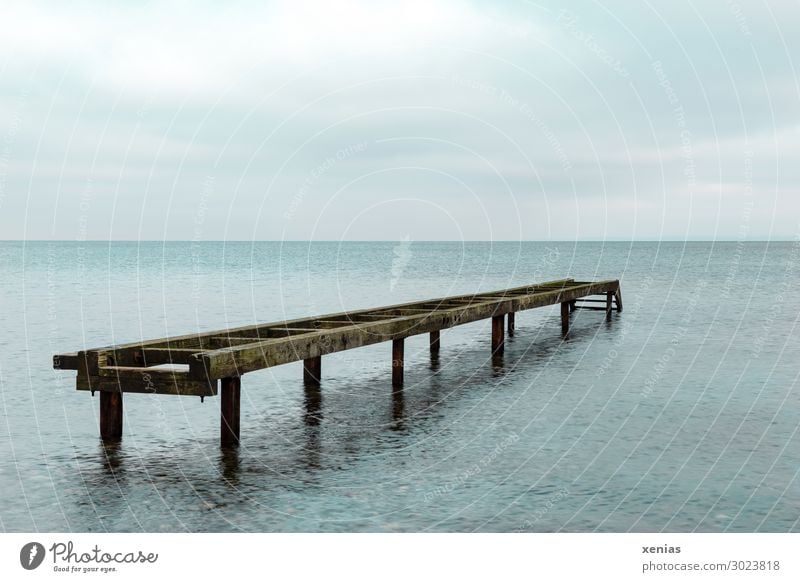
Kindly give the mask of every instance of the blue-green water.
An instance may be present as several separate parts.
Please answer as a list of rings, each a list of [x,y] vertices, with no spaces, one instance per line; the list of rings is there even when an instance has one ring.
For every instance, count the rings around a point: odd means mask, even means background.
[[[796,243],[220,243],[19,243],[0,243],[0,492],[0,530],[151,531],[790,531],[800,530],[800,336],[798,332],[800,248]],[[576,311],[571,338],[562,343],[557,307],[518,313],[516,335],[507,341],[503,363],[490,361],[488,321],[443,331],[439,363],[431,363],[425,335],[406,341],[406,385],[402,398],[391,396],[389,343],[324,357],[321,399],[305,395],[299,363],[245,375],[242,398],[242,446],[236,454],[219,451],[219,400],[130,394],[125,401],[125,435],[121,446],[104,450],[97,433],[98,399],[74,390],[74,373],[51,370],[52,353],[121,342],[512,286],[562,277],[621,279],[626,310],[607,323],[599,312]]]

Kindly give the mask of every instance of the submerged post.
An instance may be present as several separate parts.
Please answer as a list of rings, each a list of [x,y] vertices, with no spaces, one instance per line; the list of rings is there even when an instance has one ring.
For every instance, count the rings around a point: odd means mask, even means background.
[[[305,359],[303,363],[303,372],[304,383],[310,385],[318,385],[321,381],[321,356]]]
[[[507,325],[508,331],[508,335],[511,336],[514,334],[515,328],[515,313],[511,311],[508,315],[508,320]]]
[[[122,437],[123,425],[123,396],[122,392],[114,392],[100,391],[100,432],[102,440],[117,440]]]
[[[609,320],[611,319],[612,307],[612,301],[614,296],[613,292],[610,291],[606,293],[606,319]]]
[[[504,349],[504,315],[497,315],[492,317],[492,355],[499,355],[503,353]]]
[[[561,328],[562,334],[565,338],[569,332],[570,320],[570,302],[561,302]]]
[[[437,355],[440,350],[440,330],[430,331],[430,351],[431,355]]]
[[[402,387],[404,379],[403,377],[404,363],[404,338],[393,340],[392,353],[392,386],[396,388]]]
[[[221,379],[221,446],[233,446],[238,445],[240,436],[240,409],[241,377],[227,377]]]

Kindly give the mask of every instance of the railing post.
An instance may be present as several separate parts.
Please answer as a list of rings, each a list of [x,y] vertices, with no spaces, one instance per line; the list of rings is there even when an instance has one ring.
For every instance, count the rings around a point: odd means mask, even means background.
[[[240,411],[241,377],[227,377],[221,379],[221,446],[234,446],[239,444],[240,436]]]

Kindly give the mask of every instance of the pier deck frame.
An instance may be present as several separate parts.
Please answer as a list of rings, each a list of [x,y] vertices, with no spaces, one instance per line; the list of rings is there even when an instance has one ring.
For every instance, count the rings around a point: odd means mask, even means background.
[[[124,344],[55,355],[53,363],[55,369],[77,370],[76,389],[101,392],[101,437],[114,440],[122,435],[122,393],[187,395],[204,397],[217,395],[219,383],[222,391],[222,444],[238,443],[239,436],[240,377],[246,373],[296,361],[304,361],[304,380],[306,384],[319,384],[322,375],[321,356],[337,352],[383,342],[392,341],[392,386],[397,390],[403,383],[403,339],[428,332],[432,354],[439,355],[441,330],[485,319],[492,319],[492,356],[502,356],[504,342],[504,322],[508,321],[508,334],[514,334],[516,312],[560,303],[563,335],[568,335],[570,314],[574,308],[603,309],[610,318],[612,298],[619,312],[623,309],[619,281],[577,282],[570,278],[473,295],[463,295],[339,313]],[[599,305],[577,305],[578,299]],[[183,369],[163,369],[163,365],[179,366]],[[604,299],[586,299],[600,295]]]

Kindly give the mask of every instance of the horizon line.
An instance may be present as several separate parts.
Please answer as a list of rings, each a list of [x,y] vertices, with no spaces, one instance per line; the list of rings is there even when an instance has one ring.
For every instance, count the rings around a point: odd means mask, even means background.
[[[723,243],[800,242],[800,237],[781,236],[770,238],[750,238],[746,239],[734,238],[697,238],[689,239],[673,238],[651,239],[470,239],[466,240],[446,239],[409,239],[409,242],[426,243],[573,243],[657,243],[662,242],[679,243],[714,242]],[[83,240],[75,239],[0,239],[0,243],[48,242],[55,243],[113,243],[117,242],[162,243],[309,243],[343,243],[400,242],[404,239],[350,239],[346,240],[324,239],[205,239],[201,240],[183,239],[87,239]]]

